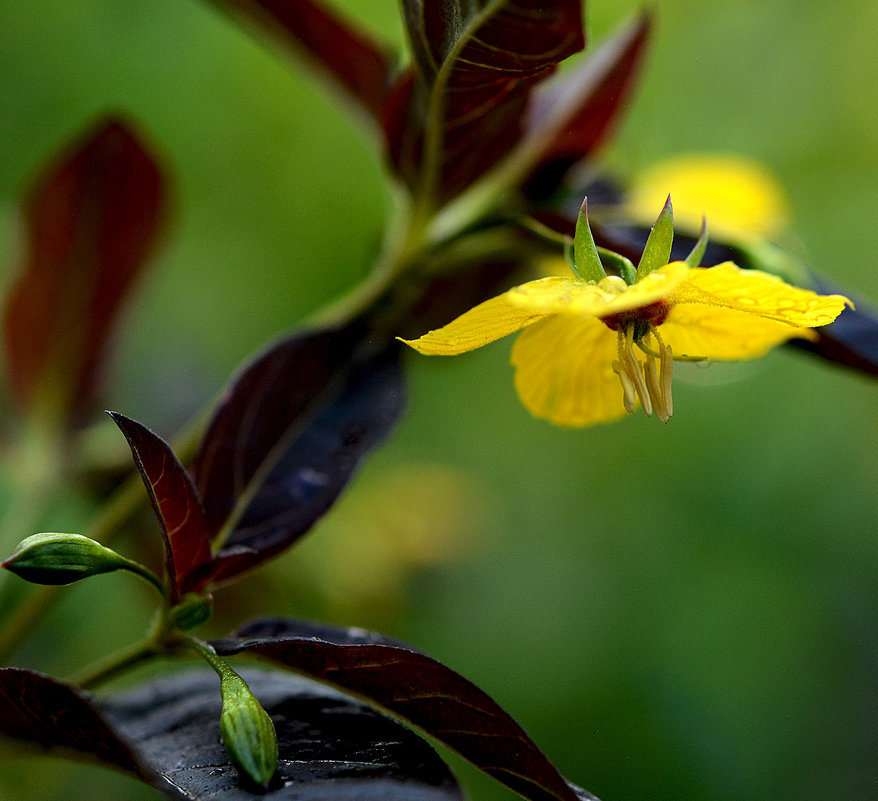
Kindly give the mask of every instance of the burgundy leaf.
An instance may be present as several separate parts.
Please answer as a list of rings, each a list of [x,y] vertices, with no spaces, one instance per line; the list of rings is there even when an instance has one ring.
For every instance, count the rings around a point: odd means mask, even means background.
[[[108,412],[126,438],[131,449],[134,462],[140,473],[161,528],[165,542],[166,566],[172,602],[177,602],[185,592],[196,592],[203,588],[204,578],[196,578],[196,572],[211,560],[211,552],[207,521],[199,496],[189,475],[166,442],[141,424],[116,412]]]
[[[159,167],[125,123],[113,119],[103,122],[68,154],[56,161],[34,185],[25,204],[27,246],[23,268],[8,296],[4,319],[7,364],[12,391],[25,409],[39,405],[75,422],[90,408],[110,330],[123,302],[154,246],[165,205],[165,192]]]
[[[0,735],[60,753],[84,757],[133,773],[177,801],[245,801],[254,797],[251,786],[243,786],[221,745],[219,722],[221,702],[217,677],[210,669],[195,670],[150,681],[120,695],[97,700],[75,688],[41,674],[14,668],[1,668],[0,673]],[[274,801],[454,801],[461,801],[462,793],[446,765],[424,741],[394,721],[333,690],[283,672],[253,669],[241,673],[270,715],[277,729],[280,761],[276,778],[262,797]]]
[[[578,66],[561,76],[543,91],[536,91],[526,122],[527,133],[517,149],[525,152],[531,169],[551,168],[557,180],[564,173],[556,168],[559,162],[568,168],[586,157],[604,140],[623,106],[642,60],[650,28],[650,17],[642,16],[603,43]]]
[[[461,801],[462,794],[449,770],[427,743],[394,721],[333,690],[278,670],[253,669],[240,672],[273,720],[278,735],[279,757],[278,773],[267,791],[254,795],[252,787],[241,786],[238,772],[229,762],[221,744],[219,722],[221,704],[217,676],[208,670],[195,670],[151,681],[125,693],[102,701],[98,705],[107,720],[121,735],[137,745],[141,760],[157,775],[152,783],[171,797],[185,800],[244,801],[257,797],[275,801]]]
[[[304,55],[376,123],[380,121],[394,68],[394,59],[367,35],[314,0],[214,0],[219,6],[231,8],[268,31],[298,55]]]
[[[482,690],[441,663],[390,638],[357,629],[346,629],[282,618],[267,618],[247,623],[230,638],[211,643],[221,655],[246,654],[262,657],[356,694],[391,712],[449,747],[500,782],[531,801],[570,801],[592,797],[569,784],[517,723]]]
[[[404,177],[411,169],[406,165],[411,153],[425,151],[415,191],[427,192],[442,201],[454,196],[502,158],[520,138],[530,90],[554,71],[556,64],[584,47],[581,0],[557,0],[551,4],[536,0],[446,0],[437,3],[426,0],[404,0],[405,21],[418,69],[413,91],[405,98],[395,98],[397,107],[386,128],[391,160]]]
[[[258,357],[235,378],[215,414],[194,462],[194,480],[204,502],[212,538],[219,538],[221,546],[211,570],[213,578],[226,579],[250,568],[284,549],[307,531],[335,500],[355,470],[362,456],[381,441],[400,415],[405,397],[397,342],[387,342],[359,320],[345,326],[308,332],[281,341]]]
[[[70,686],[42,674],[17,668],[0,668],[0,735],[36,744],[46,749],[59,749],[78,752],[131,772],[139,774],[139,764],[136,756],[127,743],[120,738],[92,705],[88,696]]]
[[[418,79],[416,71],[410,67],[402,73],[394,84],[387,96],[382,115],[382,127],[390,161],[397,176],[410,188],[417,186],[423,150],[423,139],[422,120],[425,115],[423,104],[423,93],[418,87]],[[413,107],[416,102],[422,104],[418,110]]]

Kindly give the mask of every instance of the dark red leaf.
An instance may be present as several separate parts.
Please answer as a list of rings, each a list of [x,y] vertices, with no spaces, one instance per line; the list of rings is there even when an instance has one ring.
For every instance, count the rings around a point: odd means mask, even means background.
[[[414,69],[410,68],[402,73],[391,89],[386,99],[382,117],[382,127],[388,151],[388,157],[397,176],[409,187],[417,186],[423,150],[423,139],[422,120],[425,115],[425,110],[412,108],[416,100],[423,105],[423,93],[418,90],[417,74]]]
[[[447,746],[508,787],[531,801],[570,801],[591,797],[568,783],[513,718],[479,688],[443,664],[392,639],[358,629],[345,629],[283,618],[268,618],[247,623],[230,638],[212,643],[220,655],[248,654],[265,658],[368,699]]]
[[[68,154],[55,162],[31,190],[25,206],[27,245],[23,270],[11,288],[4,314],[6,354],[11,386],[19,402],[27,409],[38,405],[75,422],[90,408],[109,332],[125,298],[154,246],[165,205],[165,192],[161,172],[153,158],[124,123],[112,119],[102,123]]]
[[[394,60],[383,47],[376,44],[369,36],[355,28],[352,23],[329,11],[324,4],[307,0],[214,0],[218,5],[235,10],[273,35],[298,55],[303,55],[342,90],[346,97],[361,107],[375,123],[380,121],[394,70]]]
[[[284,340],[260,355],[234,379],[211,422],[193,467],[195,482],[204,502],[211,534],[222,543],[211,570],[218,581],[235,575],[282,551],[304,534],[335,500],[353,474],[362,456],[381,441],[401,413],[405,397],[397,342],[384,339],[360,321],[343,326],[304,333]]]
[[[185,592],[196,592],[203,588],[204,578],[196,578],[196,572],[211,560],[211,552],[207,521],[199,496],[189,475],[166,442],[141,424],[116,412],[108,412],[126,438],[131,449],[134,462],[140,473],[161,528],[165,542],[166,566],[171,592],[171,600],[176,603]]]
[[[18,740],[33,743],[46,749],[59,749],[87,754],[101,761],[134,773],[139,773],[138,759],[128,744],[116,734],[92,705],[88,696],[70,686],[42,674],[16,668],[0,668],[0,734]]]
[[[527,132],[517,150],[527,151],[530,169],[553,168],[559,161],[568,167],[582,160],[604,141],[627,98],[642,59],[650,28],[650,17],[642,16],[597,47],[580,65],[561,76],[550,85],[535,92],[526,123]],[[562,177],[558,170],[553,170],[557,178]]]
[[[152,783],[171,797],[190,800],[243,801],[256,797],[274,801],[461,801],[463,795],[447,767],[421,738],[363,704],[330,689],[277,670],[253,669],[240,672],[273,720],[278,734],[279,758],[278,773],[267,791],[255,796],[251,787],[244,787],[222,748],[219,729],[220,701],[218,677],[208,670],[194,670],[149,682],[127,693],[98,703],[108,722],[124,737],[137,745],[141,760],[157,775]]]
[[[245,801],[254,797],[251,787],[242,785],[221,744],[219,721],[221,702],[217,677],[210,669],[196,670],[148,682],[122,695],[95,700],[75,688],[38,673],[4,667],[0,671],[0,735],[30,743],[63,755],[83,756],[123,770],[143,779],[171,798],[181,801]],[[450,801],[461,801],[462,793],[446,765],[421,738],[370,708],[335,691],[284,672],[253,669],[241,673],[272,718],[277,731],[280,758],[277,777],[262,797],[272,801]]]
[[[414,90],[403,104],[396,98],[398,108],[386,130],[391,160],[405,177],[409,153],[424,151],[415,189],[443,201],[458,193],[504,156],[520,138],[529,94],[534,85],[552,73],[558,63],[584,47],[581,0],[557,0],[551,4],[536,0],[492,0],[428,2],[421,0],[403,1],[406,25],[418,68]]]

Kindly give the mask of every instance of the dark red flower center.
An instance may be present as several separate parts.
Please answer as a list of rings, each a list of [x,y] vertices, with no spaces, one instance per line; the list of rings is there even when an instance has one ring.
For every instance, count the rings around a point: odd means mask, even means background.
[[[670,310],[670,306],[663,298],[652,303],[626,311],[605,316],[600,318],[611,330],[615,331],[629,323],[635,323],[638,329],[648,330],[648,325],[659,326],[664,322]]]

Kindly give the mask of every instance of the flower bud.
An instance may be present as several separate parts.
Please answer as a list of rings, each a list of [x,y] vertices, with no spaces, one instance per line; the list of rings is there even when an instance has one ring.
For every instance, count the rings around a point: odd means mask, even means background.
[[[201,625],[211,619],[213,608],[212,596],[203,596],[188,592],[169,612],[174,626],[182,631],[188,631]]]
[[[13,554],[0,565],[33,584],[66,585],[87,577],[120,569],[131,569],[133,563],[100,543],[78,534],[53,533],[40,533],[27,538],[20,543]]]
[[[232,762],[253,781],[263,787],[267,787],[277,768],[278,760],[278,749],[276,733],[272,720],[254,696],[242,678],[229,669],[221,678],[221,694],[223,703],[220,724],[225,749]]]

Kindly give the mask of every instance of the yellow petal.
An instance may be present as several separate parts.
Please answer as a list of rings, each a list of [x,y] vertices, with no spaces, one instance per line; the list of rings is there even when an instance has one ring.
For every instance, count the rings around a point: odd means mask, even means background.
[[[665,343],[670,346],[675,357],[703,358],[732,361],[745,360],[761,357],[772,348],[794,337],[813,339],[815,335],[812,329],[797,327],[753,314],[732,309],[699,304],[673,305],[666,320],[658,330]]]
[[[741,269],[729,261],[716,267],[692,269],[687,278],[667,297],[671,304],[700,304],[742,312],[799,327],[816,327],[830,324],[850,302],[841,295],[820,295],[812,291],[791,286],[776,276],[760,271]]]
[[[441,328],[430,331],[416,340],[400,340],[422,353],[430,355],[455,355],[475,349],[515,332],[553,313],[550,308],[528,306],[510,299],[513,293],[519,293],[522,287],[517,287],[501,295],[479,304]],[[544,294],[555,294],[567,291],[567,285],[574,283],[574,279],[556,276],[538,280],[530,283],[544,285]]]
[[[530,282],[515,288],[506,293],[510,304],[545,313],[560,314],[606,316],[648,305],[668,295],[686,279],[690,269],[684,262],[675,262],[654,271],[632,286],[627,286],[621,278],[612,276],[596,284],[577,279],[561,279],[550,277]]]
[[[616,357],[617,335],[596,318],[563,315],[545,319],[524,330],[516,341],[512,351],[512,363],[516,368],[515,385],[522,403],[535,416],[563,426],[583,426],[615,420],[625,414],[620,383],[611,366]]]
[[[520,285],[475,307],[441,328],[429,332],[416,340],[400,340],[422,353],[432,355],[454,355],[478,348],[553,315],[576,316],[606,316],[648,305],[668,295],[686,279],[691,269],[683,262],[675,262],[653,272],[632,286],[627,286],[622,279],[614,276],[595,284],[577,278],[550,276]]]

